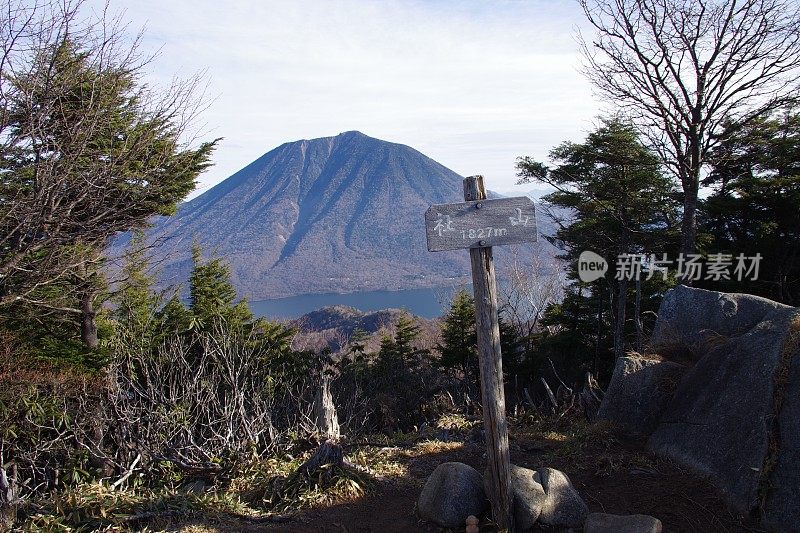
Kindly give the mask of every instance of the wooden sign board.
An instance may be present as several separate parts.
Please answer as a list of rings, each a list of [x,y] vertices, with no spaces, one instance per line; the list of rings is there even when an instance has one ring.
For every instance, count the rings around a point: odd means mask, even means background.
[[[426,211],[425,215],[428,250],[432,252],[459,249],[477,248],[533,242],[537,240],[534,203],[528,196],[487,200],[471,201],[462,203],[433,205]]]

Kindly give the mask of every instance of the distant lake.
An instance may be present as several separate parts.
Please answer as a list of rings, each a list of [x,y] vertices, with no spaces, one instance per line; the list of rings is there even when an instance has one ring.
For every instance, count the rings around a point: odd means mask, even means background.
[[[443,315],[448,308],[452,296],[461,287],[441,287],[440,288],[414,289],[391,291],[372,291],[341,294],[332,293],[326,294],[312,294],[276,299],[249,302],[250,308],[256,316],[263,316],[275,319],[291,319],[323,307],[338,305],[350,306],[365,312],[376,311],[389,308],[405,309],[415,315],[427,318],[435,318]]]

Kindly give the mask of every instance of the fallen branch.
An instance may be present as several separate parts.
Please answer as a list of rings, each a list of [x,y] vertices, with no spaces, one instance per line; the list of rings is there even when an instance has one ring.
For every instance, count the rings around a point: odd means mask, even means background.
[[[555,396],[552,391],[544,377],[539,377],[545,389],[549,399],[553,407],[554,413],[558,408],[558,403]]]
[[[117,488],[123,484],[133,473],[136,467],[141,459],[141,454],[137,454],[137,456],[132,463],[123,476],[111,485],[111,489],[113,490]]]

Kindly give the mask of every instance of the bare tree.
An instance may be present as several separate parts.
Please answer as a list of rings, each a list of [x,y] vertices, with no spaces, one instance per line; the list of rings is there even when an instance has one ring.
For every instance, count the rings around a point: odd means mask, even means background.
[[[562,301],[566,280],[563,265],[558,258],[550,256],[543,248],[550,245],[543,243],[538,243],[523,249],[512,247],[510,257],[506,257],[499,265],[499,270],[504,279],[499,288],[500,304],[503,316],[515,330],[519,337],[526,340],[529,350],[532,336],[541,328],[540,322],[549,305]]]
[[[652,146],[681,183],[684,194],[681,252],[694,254],[696,247],[696,213],[701,171],[711,149],[730,132],[731,123],[740,127],[760,115],[796,100],[800,76],[800,10],[796,2],[787,0],[578,0],[596,35],[590,40],[579,37],[585,61],[585,73],[602,95],[621,107],[635,119]]]
[[[94,287],[83,283],[97,271],[99,252],[116,233],[145,225],[151,215],[173,213],[176,203],[193,189],[196,176],[208,166],[215,140],[192,148],[187,129],[200,107],[196,89],[198,79],[178,82],[166,90],[151,90],[141,79],[149,59],[139,53],[138,39],[128,40],[120,20],[107,20],[104,13],[92,18],[81,12],[83,0],[47,1],[4,0],[0,6],[0,305],[21,302],[79,314],[87,321],[93,314]],[[52,301],[52,293],[42,290],[55,285],[71,294],[72,305]],[[86,322],[85,339],[93,339],[92,324]],[[76,275],[82,283],[69,283]]]

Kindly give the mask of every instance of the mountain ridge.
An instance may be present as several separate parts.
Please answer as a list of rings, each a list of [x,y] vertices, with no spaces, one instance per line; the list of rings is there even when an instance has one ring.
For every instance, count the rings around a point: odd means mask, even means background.
[[[163,256],[163,279],[174,282],[185,280],[191,267],[190,242],[195,241],[207,251],[226,258],[231,265],[232,279],[240,293],[253,299],[267,299],[319,292],[343,292],[433,287],[464,279],[468,272],[468,254],[449,253],[431,254],[426,250],[423,214],[430,204],[461,201],[462,177],[411,147],[402,144],[383,141],[353,130],[331,137],[290,141],[270,150],[216,186],[178,207],[176,216],[158,218],[149,234],[150,241],[164,241],[158,253]]]

